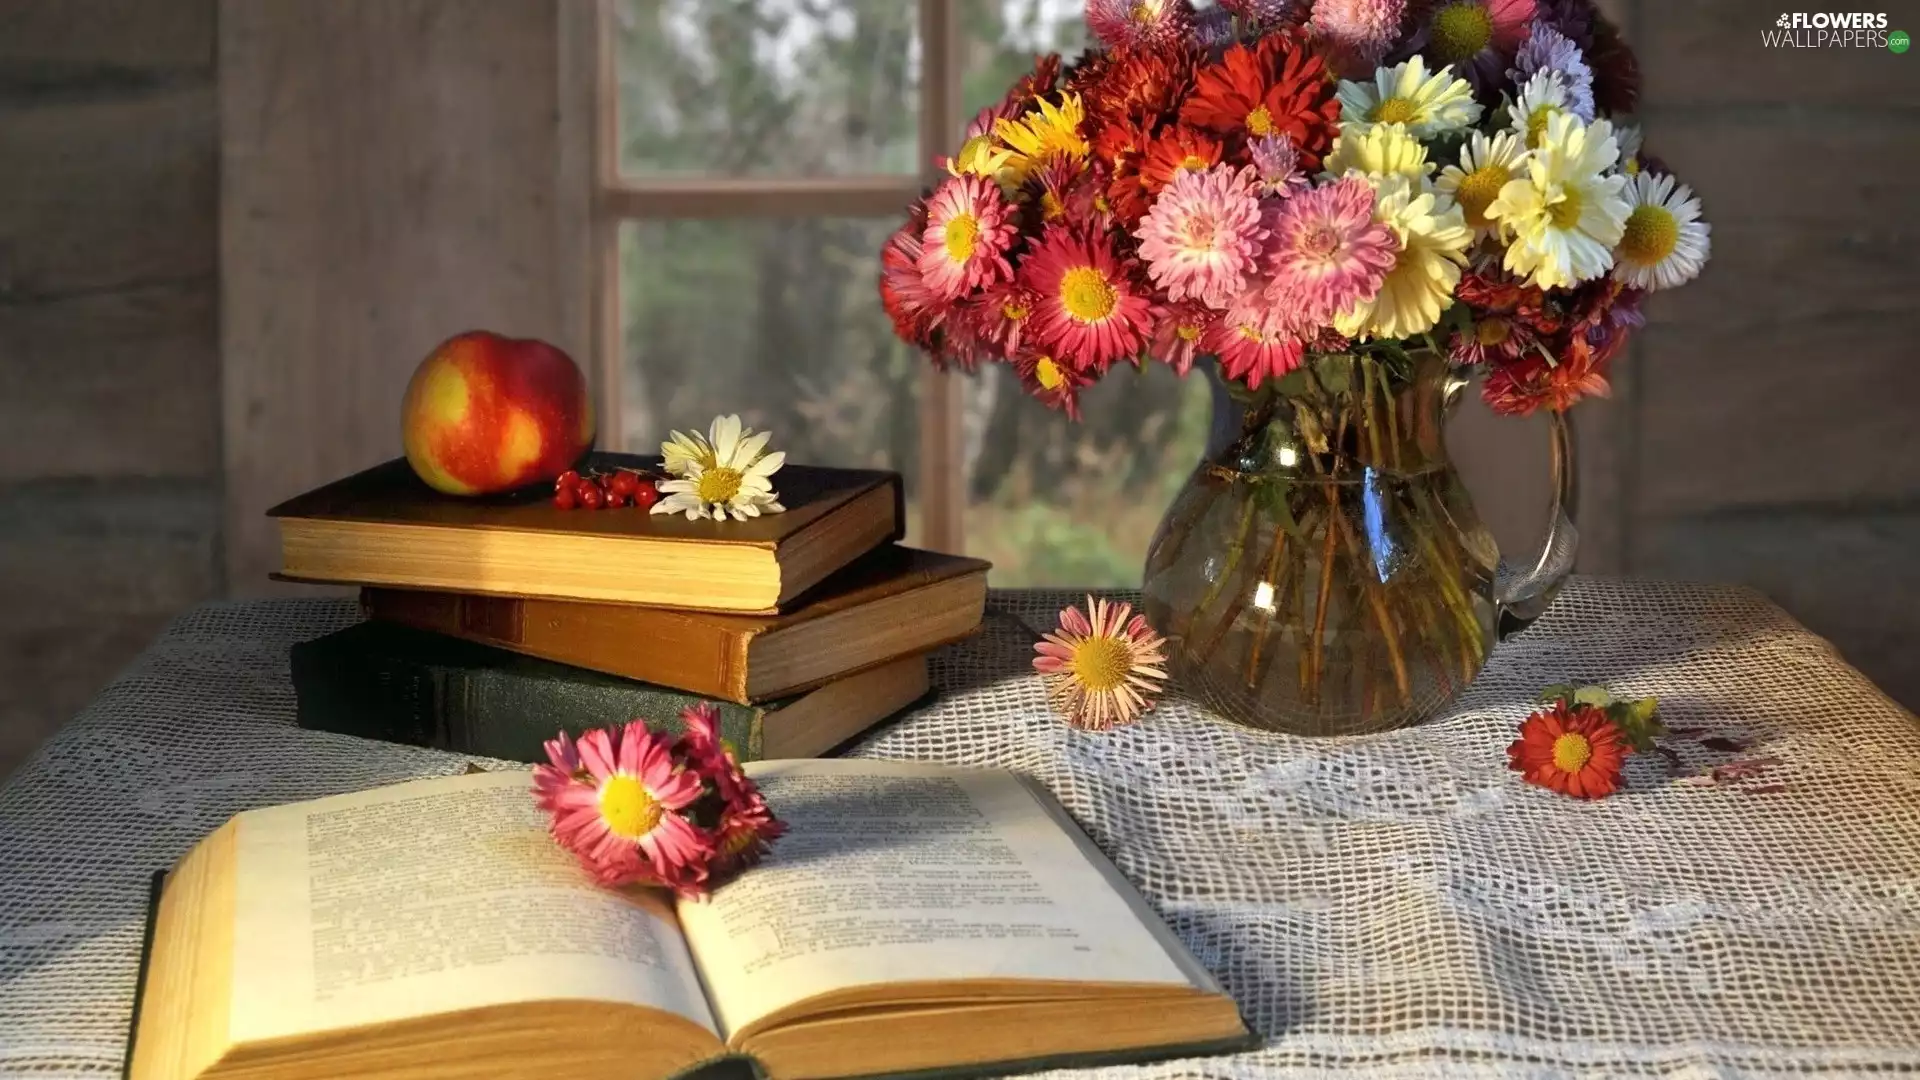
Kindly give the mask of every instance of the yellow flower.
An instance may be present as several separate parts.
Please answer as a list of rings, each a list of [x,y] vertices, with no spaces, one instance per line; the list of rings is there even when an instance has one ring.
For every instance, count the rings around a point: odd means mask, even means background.
[[[1400,250],[1377,295],[1334,318],[1335,329],[1348,337],[1403,338],[1432,329],[1451,300],[1474,233],[1467,226],[1461,209],[1448,197],[1423,188],[1404,176],[1388,176],[1377,185],[1375,221],[1389,226],[1400,243]]]
[[[1041,98],[1036,107],[1017,120],[999,119],[995,121],[994,136],[1006,149],[1007,156],[1000,170],[1000,179],[1004,186],[1023,183],[1046,162],[1058,159],[1077,161],[1085,158],[1089,151],[1089,146],[1080,129],[1084,116],[1082,102],[1076,94],[1064,94],[1058,108]]]
[[[1384,177],[1398,175],[1408,177],[1416,186],[1424,186],[1434,166],[1428,161],[1426,148],[1410,134],[1406,125],[1399,123],[1343,123],[1331,152],[1324,161],[1323,179],[1337,179],[1351,172],[1360,172],[1376,185]]]

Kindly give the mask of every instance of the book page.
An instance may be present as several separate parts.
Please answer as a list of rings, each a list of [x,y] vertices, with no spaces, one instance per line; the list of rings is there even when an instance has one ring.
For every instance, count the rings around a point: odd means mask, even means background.
[[[1013,978],[1194,985],[1195,981],[1067,831],[1013,773],[903,763],[832,760],[759,762],[748,766],[776,813],[791,826],[766,861],[701,901],[680,903],[680,917],[725,1034],[805,998],[838,989],[902,981]]]
[[[491,1005],[554,999],[604,1000],[658,1007],[714,1030],[715,1026],[668,901],[654,894],[600,889],[547,834],[545,817],[532,800],[529,772],[515,770],[427,780],[247,813],[239,817],[231,1037],[249,1041]]]

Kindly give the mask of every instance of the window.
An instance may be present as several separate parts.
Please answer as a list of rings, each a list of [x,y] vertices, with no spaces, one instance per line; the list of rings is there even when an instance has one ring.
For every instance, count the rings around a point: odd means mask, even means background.
[[[1204,445],[1211,398],[1198,377],[1182,382],[1160,367],[1115,372],[1087,397],[1078,426],[1024,397],[1009,370],[943,375],[893,335],[877,295],[878,252],[914,197],[938,178],[930,159],[956,147],[967,119],[999,98],[1039,52],[1075,53],[1084,46],[1081,0],[604,0],[600,15],[598,198],[599,379],[607,444],[647,453],[674,427],[700,426],[718,412],[737,412],[798,461],[899,469],[907,479],[910,543],[993,559],[996,584],[1135,585],[1151,530]]]

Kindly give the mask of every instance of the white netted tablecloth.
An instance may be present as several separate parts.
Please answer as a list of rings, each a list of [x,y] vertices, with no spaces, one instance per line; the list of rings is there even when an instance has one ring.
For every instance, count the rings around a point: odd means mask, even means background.
[[[1353,1071],[1370,1076],[1846,1076],[1920,1070],[1920,726],[1804,628],[1749,590],[1576,578],[1541,622],[1503,645],[1450,715],[1413,730],[1345,740],[1311,740],[1240,730],[1173,696],[1136,727],[1102,735],[1072,731],[1052,717],[1030,668],[1032,626],[1045,626],[1068,596],[996,592],[985,633],[937,656],[938,701],[865,738],[856,755],[1010,767],[1042,778],[1229,991],[1268,1041],[1254,1054],[1109,1071],[1115,1076],[1220,1077]],[[349,624],[348,602],[301,600],[219,604],[188,613],[0,789],[0,1076],[116,1075],[121,1063],[150,874],[243,809],[460,771],[460,757],[297,730],[288,672],[288,646]],[[1743,786],[1693,786],[1653,755],[1630,762],[1628,791],[1591,805],[1523,785],[1505,766],[1505,747],[1543,685],[1599,682],[1626,696],[1656,695],[1670,725],[1712,729],[1779,763]],[[1680,746],[1682,776],[1729,758],[1697,743]]]

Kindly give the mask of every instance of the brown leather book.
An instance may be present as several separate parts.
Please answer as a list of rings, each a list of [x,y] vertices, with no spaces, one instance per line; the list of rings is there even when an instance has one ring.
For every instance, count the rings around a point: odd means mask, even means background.
[[[700,520],[630,508],[607,510],[561,510],[552,504],[550,491],[534,490],[486,498],[451,497],[432,491],[401,458],[320,488],[268,510],[281,524],[284,579],[339,584],[396,586],[473,593],[656,605],[666,607],[770,614],[871,549],[903,535],[902,489],[898,473],[789,465],[776,474],[775,485],[786,511],[743,522]],[[658,468],[659,458],[595,453],[590,468]]]
[[[979,626],[983,613],[989,563],[890,544],[864,557],[807,594],[789,614],[770,616],[741,616],[624,605],[494,597],[384,588],[362,589],[361,605],[370,618],[442,633],[570,665],[744,704],[770,701],[967,636]]]

